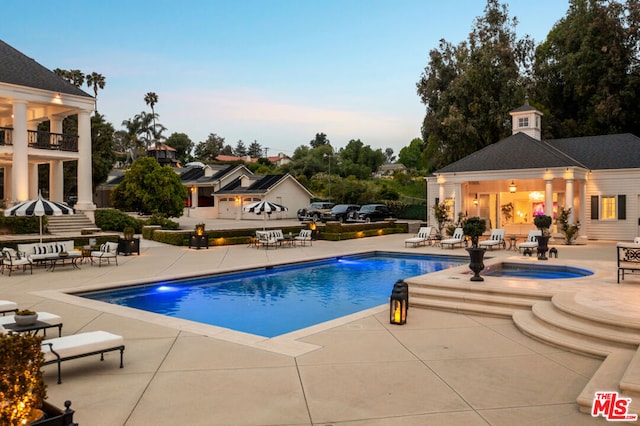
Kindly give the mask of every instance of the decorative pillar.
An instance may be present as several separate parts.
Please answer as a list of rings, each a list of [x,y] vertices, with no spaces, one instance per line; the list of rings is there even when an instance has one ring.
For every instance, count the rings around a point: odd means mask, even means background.
[[[454,216],[453,218],[455,222],[459,216],[459,213],[462,212],[463,207],[462,204],[463,197],[462,196],[462,186],[459,182],[454,185]]]
[[[63,170],[63,161],[59,160],[52,160],[49,164],[49,199],[52,201],[60,202],[64,201],[63,197],[64,197],[63,189],[64,185]]]
[[[39,179],[38,170],[38,163],[31,163],[28,165],[29,181],[29,199],[33,199],[37,198],[39,192],[38,177]]]
[[[29,181],[28,158],[27,121],[27,101],[15,99],[13,102],[13,150],[11,185],[11,204],[28,200],[29,196]]]
[[[586,183],[586,179],[580,180],[580,192],[579,196],[580,202],[580,211],[578,219],[583,226],[581,228],[578,232],[579,238],[588,237],[583,230],[587,228],[584,226],[586,223],[587,212],[586,207],[586,189],[587,185]]]
[[[74,209],[85,214],[91,221],[95,223],[95,212],[96,206],[92,200],[92,149],[91,132],[90,111],[81,109],[78,113],[78,133],[79,137],[78,144],[79,157],[77,171],[77,177],[78,199]]]
[[[575,223],[574,219],[575,215],[574,200],[574,179],[566,179],[565,198],[565,209],[570,209],[569,219],[569,224]]]
[[[545,214],[553,218],[553,180],[548,178],[545,182]]]

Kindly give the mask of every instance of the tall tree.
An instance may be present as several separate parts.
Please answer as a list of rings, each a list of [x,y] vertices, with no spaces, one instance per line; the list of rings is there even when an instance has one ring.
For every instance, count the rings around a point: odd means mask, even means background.
[[[58,68],[52,70],[55,74],[64,79],[75,86],[75,87],[80,88],[84,83],[85,79],[85,75],[79,70],[75,69],[69,70],[65,70]]]
[[[396,158],[396,157],[394,154],[394,150],[391,148],[386,148],[384,152],[385,156],[385,162],[388,164],[394,163]]]
[[[187,163],[192,160],[191,152],[194,146],[194,144],[191,140],[186,134],[182,133],[173,133],[166,139],[166,144],[177,150],[176,151],[176,157],[183,165]]]
[[[104,116],[96,112],[91,120],[92,156],[92,189],[95,191],[96,186],[106,181],[110,172],[114,165],[115,161],[115,156],[113,143],[114,137],[114,128],[112,124],[104,120]]]
[[[156,117],[154,108],[155,106],[158,102],[158,95],[154,92],[149,92],[145,94],[144,99],[145,103],[151,108],[151,114],[153,122],[153,128],[156,129],[155,120]],[[156,146],[158,146],[159,142],[156,138]]]
[[[517,41],[515,32],[516,20],[509,18],[507,6],[495,0],[488,0],[483,16],[477,18],[468,39],[456,46],[441,39],[439,47],[429,52],[430,60],[417,84],[417,92],[426,107],[426,113],[422,128],[423,140],[427,142],[427,150],[436,157],[433,162],[436,168],[446,165],[509,135],[508,111],[523,103],[524,97],[525,75],[529,67],[534,43],[527,37]]]
[[[263,157],[263,149],[261,145],[256,141],[258,140],[254,140],[249,146],[247,150],[247,155],[253,158],[259,158]]]
[[[425,148],[423,140],[419,138],[415,138],[410,142],[409,146],[404,147],[400,150],[399,157],[399,162],[409,169],[422,169],[422,160],[423,152]]]
[[[90,74],[86,75],[87,86],[93,89],[95,98],[95,114],[98,114],[97,102],[98,94],[98,89],[104,89],[105,85],[105,77],[99,73],[93,72]]]
[[[328,139],[326,134],[322,133],[317,133],[314,139],[310,141],[310,146],[313,148],[317,148],[320,146],[324,145],[328,145],[331,143]]]
[[[638,53],[640,7],[637,1],[622,2],[605,0],[571,0],[567,15],[555,25],[543,43],[537,48],[534,67],[535,87],[534,101],[541,105],[535,105],[545,113],[545,137],[570,137],[625,132],[638,133],[640,129],[638,118],[640,111],[637,96],[640,85],[639,57]]]
[[[217,135],[218,134],[210,133],[206,141],[200,142],[195,146],[194,155],[196,159],[205,163],[215,161],[216,157],[220,154],[224,147],[225,138]]]
[[[233,151],[235,156],[242,157],[246,156],[247,154],[247,149],[242,140],[238,140],[238,141],[234,150]]]

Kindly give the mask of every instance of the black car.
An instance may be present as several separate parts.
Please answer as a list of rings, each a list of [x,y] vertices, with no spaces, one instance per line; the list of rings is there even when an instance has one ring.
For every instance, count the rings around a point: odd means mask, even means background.
[[[361,206],[357,214],[358,221],[363,222],[370,223],[368,222],[382,221],[386,219],[395,218],[395,216],[387,206],[383,204],[369,204]]]
[[[361,206],[352,204],[338,204],[333,207],[330,212],[326,213],[322,216],[322,222],[331,221],[335,221],[344,222],[357,219],[357,212]]]

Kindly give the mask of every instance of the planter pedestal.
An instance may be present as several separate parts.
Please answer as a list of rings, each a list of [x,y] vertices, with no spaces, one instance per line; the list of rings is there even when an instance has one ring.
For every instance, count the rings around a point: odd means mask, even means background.
[[[548,250],[548,242],[550,238],[549,236],[537,236],[538,244],[537,250],[537,254],[538,260],[548,260],[546,254]]]
[[[475,248],[466,248],[470,256],[470,261],[469,268],[475,273],[470,279],[470,281],[484,281],[484,279],[480,276],[480,272],[484,269],[484,265],[483,260],[486,249],[484,248]]]

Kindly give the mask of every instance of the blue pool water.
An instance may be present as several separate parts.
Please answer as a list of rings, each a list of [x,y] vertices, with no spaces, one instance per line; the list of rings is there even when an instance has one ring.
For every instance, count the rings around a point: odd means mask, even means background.
[[[486,276],[523,278],[538,279],[553,279],[578,278],[588,276],[593,274],[593,272],[585,269],[560,265],[517,264],[515,263],[500,263],[486,269],[480,274]]]
[[[178,281],[150,283],[129,288],[90,293],[79,295],[87,298],[222,327],[267,337],[273,337],[354,313],[386,303],[396,280],[424,274],[469,263],[468,258],[431,255],[408,255],[392,253],[377,253],[368,255],[352,256],[244,272],[211,276]]]

